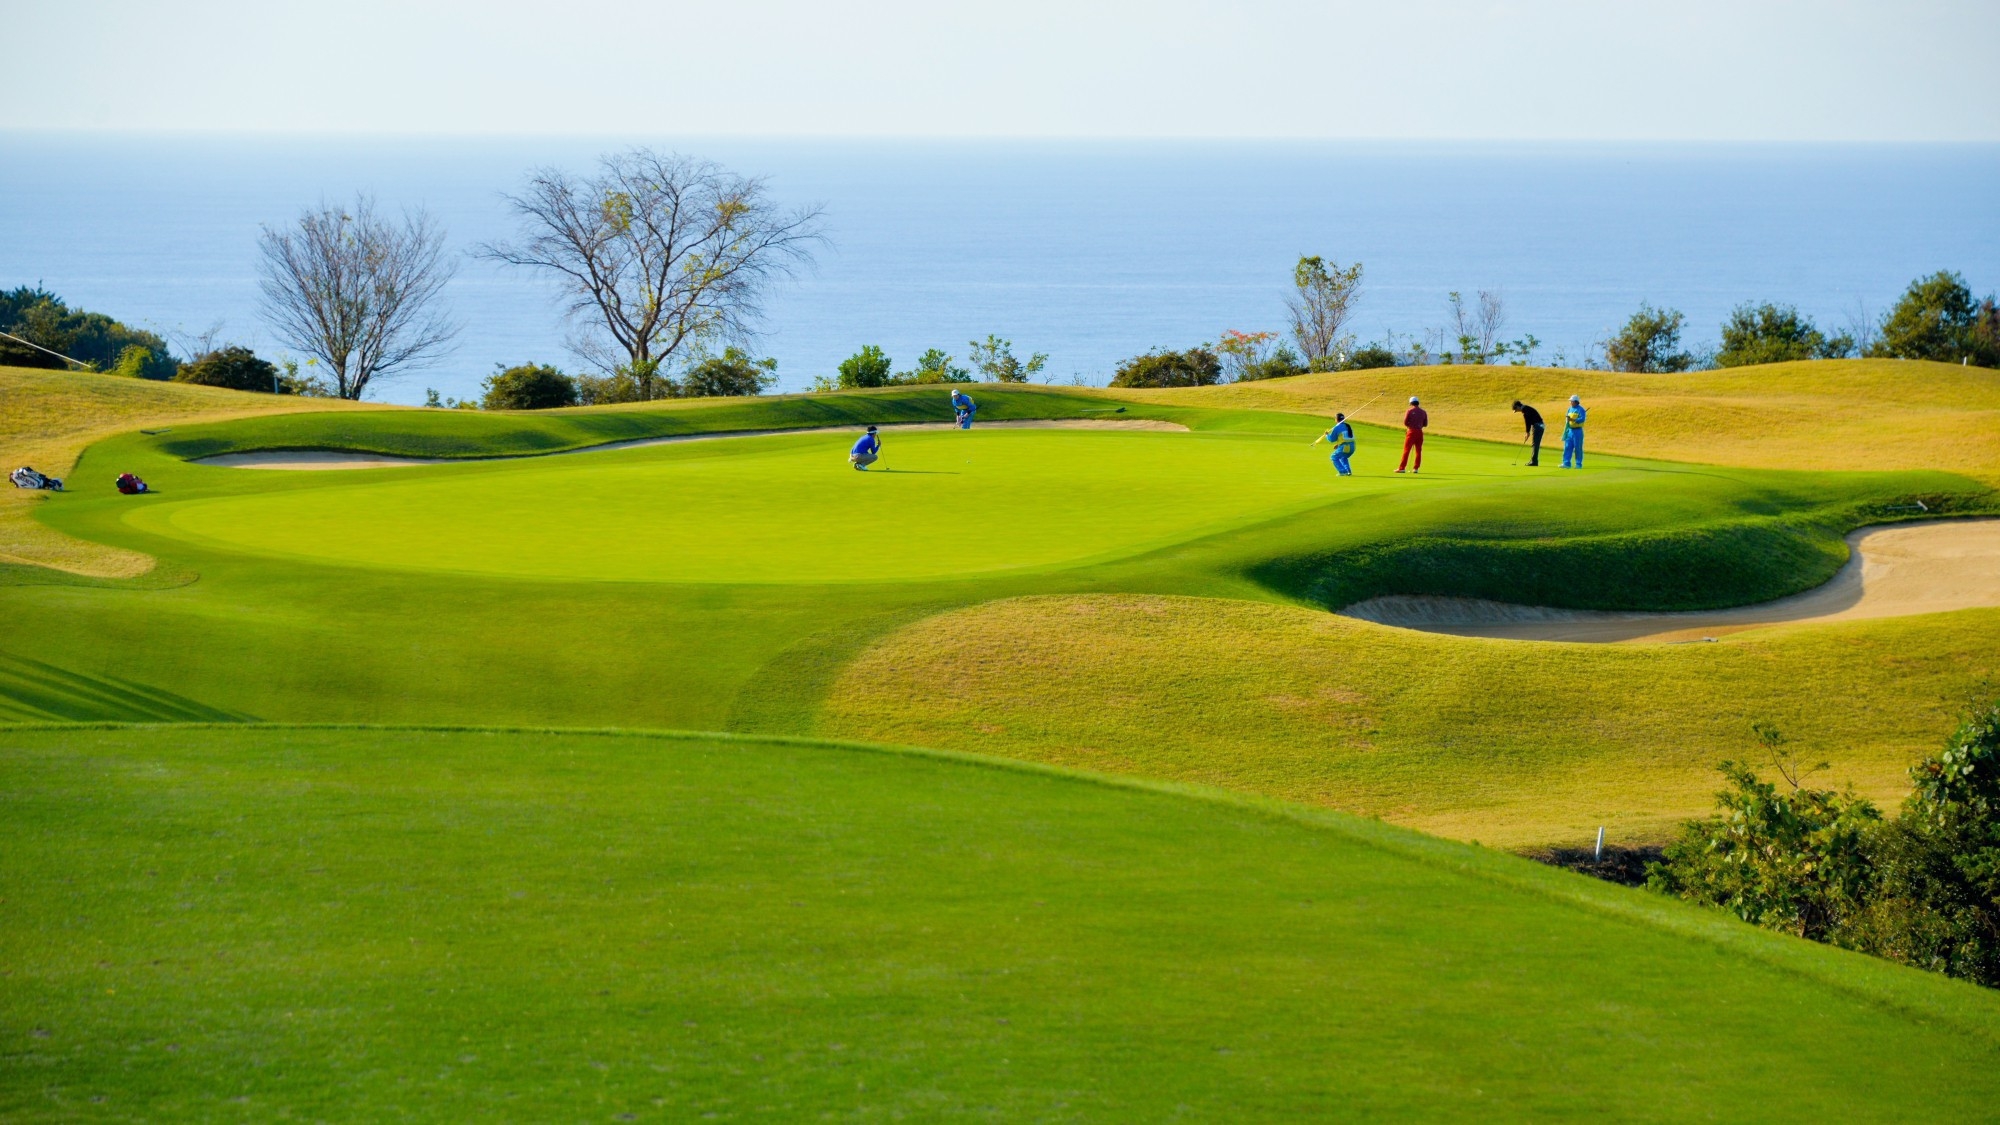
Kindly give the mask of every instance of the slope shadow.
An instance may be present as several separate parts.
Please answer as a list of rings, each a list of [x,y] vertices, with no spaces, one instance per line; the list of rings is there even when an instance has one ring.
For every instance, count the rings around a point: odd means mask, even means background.
[[[255,716],[216,708],[168,691],[116,677],[91,676],[0,651],[0,721],[29,722],[62,721],[231,722],[255,721]]]

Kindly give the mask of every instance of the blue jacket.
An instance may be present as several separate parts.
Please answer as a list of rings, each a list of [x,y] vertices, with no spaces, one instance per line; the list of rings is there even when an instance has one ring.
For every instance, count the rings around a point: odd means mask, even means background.
[[[872,433],[866,433],[851,447],[851,454],[873,453],[879,451],[880,443],[876,434]]]

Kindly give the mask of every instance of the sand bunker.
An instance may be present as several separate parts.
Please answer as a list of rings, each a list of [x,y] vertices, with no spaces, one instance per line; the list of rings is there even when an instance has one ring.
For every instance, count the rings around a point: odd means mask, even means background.
[[[432,464],[455,464],[522,458],[417,458],[337,451],[306,451],[292,450],[225,454],[199,459],[195,463],[211,466],[277,470],[328,470],[384,468]],[[978,422],[976,429],[1067,429],[1186,432],[1187,427],[1177,423],[1145,419],[1061,419]],[[609,443],[549,454],[558,455],[598,452],[673,443],[789,434],[858,433],[862,427],[846,426],[741,431],[670,436]],[[931,423],[894,423],[882,425],[881,429],[915,430],[946,430],[958,428],[952,422]]]
[[[1846,538],[1853,555],[1829,582],[1811,591],[1772,602],[1727,610],[1684,613],[1623,613],[1542,608],[1463,598],[1388,596],[1363,601],[1340,612],[1345,615],[1390,626],[1472,637],[1579,642],[1695,642],[1770,624],[1857,620],[2000,606],[2000,519],[1921,522],[1860,529]]]

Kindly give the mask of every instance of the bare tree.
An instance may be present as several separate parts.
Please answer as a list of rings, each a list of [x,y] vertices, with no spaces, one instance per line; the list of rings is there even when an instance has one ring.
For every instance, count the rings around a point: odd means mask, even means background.
[[[1344,270],[1336,262],[1328,263],[1318,256],[1302,256],[1295,268],[1295,294],[1288,301],[1293,333],[1310,370],[1325,370],[1339,361],[1351,342],[1342,332],[1354,302],[1358,298],[1363,268],[1359,262]]]
[[[522,242],[486,244],[478,252],[492,260],[535,268],[553,276],[566,292],[568,314],[579,331],[572,343],[578,354],[607,373],[623,373],[638,381],[644,398],[652,398],[661,367],[685,347],[714,340],[746,341],[761,312],[761,296],[768,283],[811,263],[813,246],[824,242],[818,206],[785,211],[767,198],[763,180],[738,176],[713,163],[641,148],[601,157],[597,175],[580,179],[550,167],[531,172],[525,191],[508,199],[524,224]]]
[[[1475,307],[1469,309],[1461,293],[1453,291],[1448,294],[1448,303],[1453,317],[1455,334],[1459,349],[1458,361],[1464,363],[1486,363],[1509,352],[1512,346],[1498,340],[1507,320],[1503,296],[1495,291],[1479,290]]]
[[[324,204],[301,212],[295,229],[275,230],[267,226],[261,236],[264,316],[284,343],[327,367],[340,398],[359,399],[373,380],[441,359],[459,329],[438,307],[440,293],[455,271],[455,263],[444,254],[444,231],[421,209],[405,212],[400,223],[376,216],[372,198],[359,195],[351,209]]]

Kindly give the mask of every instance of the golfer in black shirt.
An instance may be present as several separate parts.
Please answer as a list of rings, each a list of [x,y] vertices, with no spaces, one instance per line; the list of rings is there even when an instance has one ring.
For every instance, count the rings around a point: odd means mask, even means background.
[[[1529,466],[1538,466],[1539,451],[1545,431],[1544,419],[1537,409],[1516,399],[1511,408],[1523,416],[1526,438],[1532,441],[1532,451]]]

